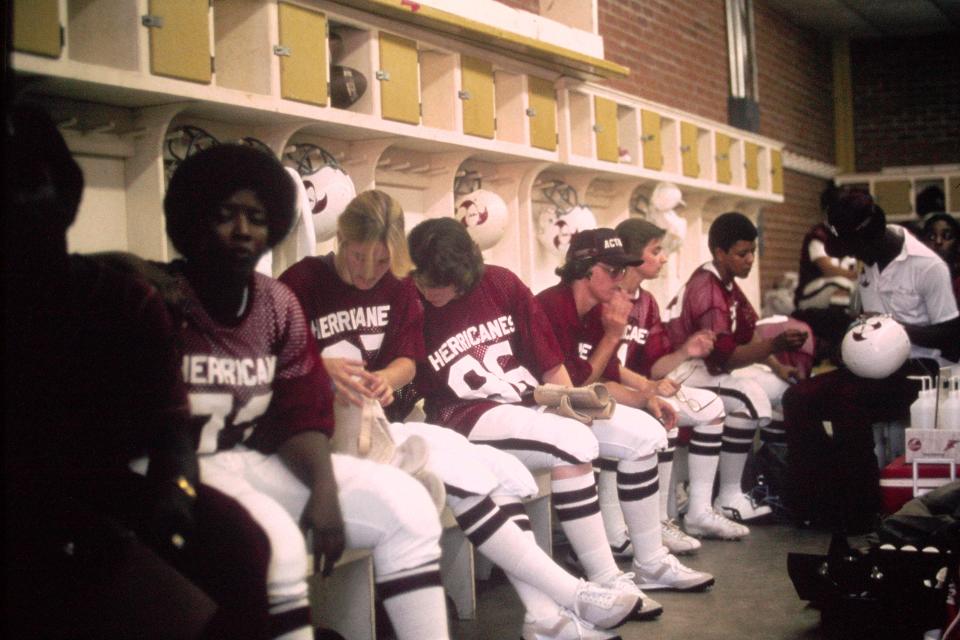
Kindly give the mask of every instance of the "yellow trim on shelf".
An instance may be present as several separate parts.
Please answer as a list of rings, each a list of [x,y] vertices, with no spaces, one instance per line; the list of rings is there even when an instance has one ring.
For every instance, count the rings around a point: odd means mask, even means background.
[[[622,78],[630,75],[630,69],[619,64],[479,22],[409,0],[331,0],[334,4],[338,4],[384,17],[405,22],[458,38],[478,46],[499,51],[506,50],[528,56],[541,64],[546,63],[578,77]]]

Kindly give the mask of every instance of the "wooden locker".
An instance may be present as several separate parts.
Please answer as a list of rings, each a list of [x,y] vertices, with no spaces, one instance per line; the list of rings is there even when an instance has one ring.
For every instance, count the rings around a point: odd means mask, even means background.
[[[58,0],[15,0],[13,7],[13,17],[12,32],[13,48],[18,51],[57,58],[61,55],[62,47],[61,29]]]
[[[380,33],[379,41],[380,57],[380,67],[377,72],[381,94],[381,114],[383,118],[413,124],[420,124],[419,66],[417,45],[416,41],[404,38],[388,33]]]
[[[716,180],[721,183],[729,185],[732,181],[732,176],[730,152],[732,143],[732,139],[728,135],[717,132],[715,138],[716,147],[715,151],[716,173]]]
[[[557,147],[557,131],[556,96],[553,82],[529,75],[528,80],[529,107],[527,113],[530,123],[530,144],[535,147],[551,151],[555,151]]]
[[[596,153],[598,159],[613,162],[619,162],[618,108],[616,102],[599,96],[595,96],[594,104],[595,120],[594,128],[596,136]]]
[[[683,175],[689,177],[700,178],[699,150],[698,146],[699,138],[699,128],[694,124],[681,121],[681,145],[680,149],[681,153]]]
[[[886,180],[873,182],[873,195],[876,202],[888,215],[906,214],[915,211],[911,196],[911,180]]]
[[[466,56],[461,56],[461,98],[463,113],[463,127],[464,133],[492,139],[495,134],[495,109],[494,76],[492,64],[486,61]]]
[[[153,74],[209,84],[212,79],[212,67],[210,51],[209,0],[150,0],[148,11],[152,24],[149,29],[150,67]]]
[[[744,147],[744,163],[746,188],[755,190],[759,188],[759,168],[758,163],[760,148],[756,143],[749,142],[745,142]]]
[[[288,99],[323,106],[328,104],[328,68],[326,44],[326,18],[324,14],[292,4],[280,3],[278,8],[279,30],[279,44],[281,97]]]
[[[784,192],[784,181],[782,161],[782,151],[773,149],[770,153],[771,155],[771,189],[773,193],[782,195]]]
[[[648,169],[657,170],[662,170],[663,166],[663,159],[661,133],[661,117],[659,113],[646,110],[641,110],[641,117],[643,152],[643,166]]]

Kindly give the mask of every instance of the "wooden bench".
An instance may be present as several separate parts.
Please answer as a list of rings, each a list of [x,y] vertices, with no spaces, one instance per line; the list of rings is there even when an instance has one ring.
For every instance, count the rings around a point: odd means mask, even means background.
[[[334,573],[326,579],[316,574],[309,579],[311,605],[314,621],[335,630],[350,640],[376,640],[376,627],[375,586],[372,554],[367,549],[349,549],[336,564]],[[484,557],[475,557],[473,546],[459,528],[451,511],[447,507],[440,516],[443,529],[441,540],[441,572],[444,589],[454,604],[457,617],[462,620],[476,619],[476,579],[489,577],[491,565]],[[538,495],[525,502],[537,542],[548,554],[552,554],[552,520],[550,496],[550,472],[546,471],[535,474],[539,489]]]

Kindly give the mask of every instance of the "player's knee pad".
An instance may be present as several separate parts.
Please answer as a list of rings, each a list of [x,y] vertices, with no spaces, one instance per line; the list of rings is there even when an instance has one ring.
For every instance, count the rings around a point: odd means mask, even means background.
[[[724,403],[717,394],[709,390],[683,386],[676,396],[668,398],[671,404],[678,412],[679,426],[695,426],[700,424],[717,423],[722,422],[725,415]]]
[[[658,420],[646,412],[619,404],[610,419],[594,420],[593,431],[599,443],[601,456],[621,460],[634,460],[651,455],[667,447],[667,433]]]
[[[375,570],[378,575],[388,574],[436,561],[440,553],[439,541],[441,530],[438,515],[430,497],[422,485],[410,475],[394,467],[339,455],[334,455],[334,469],[340,491],[340,504],[344,520],[347,544],[351,548],[372,548],[374,557]]]
[[[545,469],[566,465],[575,465],[589,462],[598,456],[598,442],[590,428],[575,420],[527,407],[515,405],[501,405],[486,412],[477,422],[469,436],[470,441],[479,444],[487,444],[501,450],[508,451],[522,460],[528,469]]]

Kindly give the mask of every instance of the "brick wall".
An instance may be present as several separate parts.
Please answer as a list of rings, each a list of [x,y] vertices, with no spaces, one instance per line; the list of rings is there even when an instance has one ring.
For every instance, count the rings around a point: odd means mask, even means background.
[[[851,60],[854,101],[856,161],[858,171],[876,171],[886,166],[960,163],[960,39],[955,33],[919,38],[851,41]]]
[[[632,73],[627,79],[610,82],[611,86],[628,93],[688,111],[717,121],[726,122],[729,75],[726,53],[724,0],[599,0],[599,31],[604,40],[606,58],[630,68]]]
[[[762,134],[785,142],[788,150],[826,162],[833,162],[835,158],[834,146],[831,48],[829,41],[816,33],[793,25],[785,17],[759,1],[754,4],[755,35],[758,63],[758,87],[761,129]]]
[[[770,289],[785,271],[798,271],[802,238],[813,225],[821,221],[819,198],[828,181],[794,172],[787,171],[784,175],[786,196],[784,204],[768,205],[762,209],[761,224],[762,241],[759,254],[760,278],[760,292]]]
[[[599,30],[604,40],[606,58],[632,69],[629,78],[609,82],[616,89],[721,122],[727,122],[727,100],[729,92],[725,6],[724,0],[599,0]],[[754,0],[754,16],[761,128],[759,133],[784,142],[788,150],[830,163],[834,158],[831,48],[829,41],[813,32],[796,26],[762,0]],[[759,257],[762,291],[770,287],[785,271],[798,270],[800,244],[807,229],[819,220],[819,195],[826,184],[823,180],[785,171],[785,204],[763,208],[764,245]],[[504,4],[538,13],[538,3],[532,0],[502,0]]]

